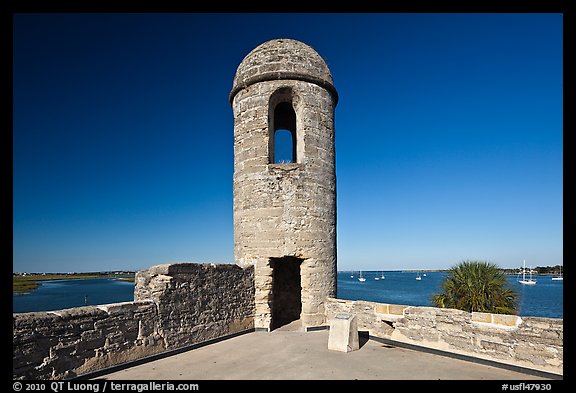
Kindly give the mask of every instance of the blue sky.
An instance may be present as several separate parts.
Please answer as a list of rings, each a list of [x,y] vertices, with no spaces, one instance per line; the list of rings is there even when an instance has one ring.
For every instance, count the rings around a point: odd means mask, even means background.
[[[382,14],[59,14],[14,14],[13,95],[13,271],[56,271],[136,270],[171,261],[233,263],[233,116],[228,97],[237,66],[254,47],[272,38],[297,38],[316,49],[328,63],[339,95],[336,118],[337,228],[339,270],[444,269],[466,259],[486,260],[504,267],[536,266],[563,264],[563,14],[548,13]]]

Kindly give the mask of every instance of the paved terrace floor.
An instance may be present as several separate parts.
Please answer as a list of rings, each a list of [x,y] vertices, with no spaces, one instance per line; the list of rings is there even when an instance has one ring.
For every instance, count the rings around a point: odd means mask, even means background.
[[[268,333],[259,331],[244,334],[184,352],[95,377],[94,379],[121,380],[394,380],[547,380],[551,375],[533,374],[421,351],[394,346],[388,343],[361,336],[359,350],[346,353],[327,349],[329,331],[323,330],[306,332],[283,327]]]

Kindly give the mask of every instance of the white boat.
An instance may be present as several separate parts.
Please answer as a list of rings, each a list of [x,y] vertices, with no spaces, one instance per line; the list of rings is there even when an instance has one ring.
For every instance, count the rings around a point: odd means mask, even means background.
[[[360,271],[359,274],[360,275],[358,279],[361,283],[362,282],[366,281],[366,278],[362,276],[362,271]]]
[[[420,273],[418,272],[416,278],[414,279],[419,280],[423,279],[422,278],[420,275]]]
[[[552,280],[559,281],[563,281],[563,277],[561,268],[562,268],[560,265],[560,275],[558,276],[552,277]]]
[[[381,276],[379,277],[375,277],[374,279],[376,280],[385,279],[385,277],[383,273],[384,272],[381,272]]]
[[[526,274],[525,259],[523,262],[522,276],[522,280],[517,281],[521,284],[526,285],[535,285],[537,281],[532,278],[532,269],[529,269],[529,277],[530,278],[526,279]]]

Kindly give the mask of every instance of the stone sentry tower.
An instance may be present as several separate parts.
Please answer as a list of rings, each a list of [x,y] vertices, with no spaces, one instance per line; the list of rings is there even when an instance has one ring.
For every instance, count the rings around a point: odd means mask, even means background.
[[[326,63],[314,49],[304,43],[290,39],[274,39],[261,44],[250,52],[238,66],[229,98],[234,112],[234,243],[235,263],[241,266],[255,265],[255,327],[272,330],[291,322],[307,327],[325,324],[324,304],[327,296],[336,297],[336,187],[334,133],[334,113],[338,98],[331,74]],[[284,137],[283,148],[288,144],[287,154],[280,159],[280,136]]]

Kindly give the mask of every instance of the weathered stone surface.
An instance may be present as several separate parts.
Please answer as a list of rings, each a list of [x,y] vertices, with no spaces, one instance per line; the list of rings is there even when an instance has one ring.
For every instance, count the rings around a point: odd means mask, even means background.
[[[13,314],[13,379],[65,379],[167,350],[180,347],[252,328],[254,324],[254,292],[253,269],[249,267],[245,269],[232,265],[206,265],[186,263],[154,266],[137,274],[135,293],[135,301],[44,312]]]
[[[472,312],[471,315],[471,320],[475,322],[490,323],[492,323],[492,315],[494,315],[490,313],[476,312]]]
[[[337,96],[334,88],[331,74],[326,64],[319,54],[311,47],[301,42],[290,39],[277,39],[263,43],[250,52],[243,60],[238,69],[234,78],[233,87],[229,97],[231,102],[238,92],[258,82],[283,79],[296,80],[308,80],[321,87],[330,90],[337,100]],[[266,100],[261,95],[251,99],[249,103],[263,108],[266,104]],[[248,105],[239,105],[239,111],[250,110]]]
[[[368,330],[371,335],[417,345],[471,356],[563,375],[563,321],[559,319],[524,317],[485,313],[470,313],[460,310],[426,307],[400,306],[361,301],[352,301],[329,298],[326,302],[326,315],[329,320],[339,313],[353,313],[358,320],[358,328]],[[397,312],[403,309],[403,316],[398,319],[386,318],[393,308]]]
[[[274,319],[282,318],[281,312],[274,304],[275,290],[269,285],[273,280],[262,279],[280,273],[271,267],[270,258],[299,258],[302,312],[300,318],[305,325],[325,324],[325,315],[319,311],[326,296],[335,296],[336,284],[336,204],[334,126],[334,112],[337,96],[329,69],[319,54],[306,44],[291,39],[276,39],[262,44],[249,53],[240,64],[236,72],[230,98],[234,114],[234,244],[235,262],[241,266],[256,264],[256,278],[255,287],[257,300],[268,299],[267,303],[256,301],[257,327],[269,328]],[[286,123],[286,119],[276,113],[276,108],[288,104],[294,114],[293,141],[294,163],[274,163],[274,134],[277,124]]]
[[[137,285],[135,289],[135,298],[146,295],[157,304],[160,323],[157,331],[164,339],[166,346],[170,348],[191,344],[201,339],[205,340],[230,333],[228,324],[243,325],[239,321],[245,320],[244,329],[252,327],[254,302],[253,279],[253,269],[244,269],[234,265],[216,265],[183,263],[179,264],[155,266],[139,274],[147,277],[142,281],[147,283],[146,287],[141,288]],[[196,329],[191,335],[189,328],[203,325],[204,329]],[[170,277],[170,285],[166,288],[167,277]],[[216,324],[215,321],[225,321],[221,324]]]
[[[508,326],[517,326],[522,322],[521,318],[515,315],[514,315],[493,314],[493,323]]]

